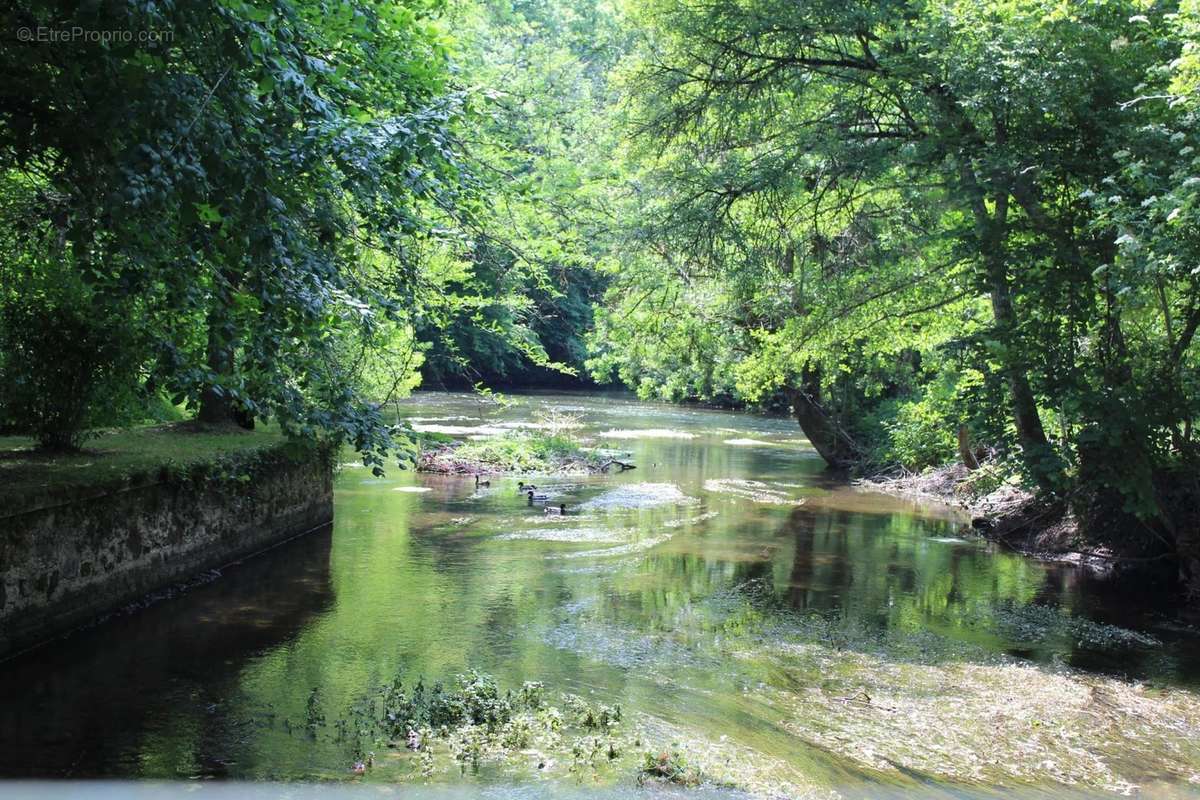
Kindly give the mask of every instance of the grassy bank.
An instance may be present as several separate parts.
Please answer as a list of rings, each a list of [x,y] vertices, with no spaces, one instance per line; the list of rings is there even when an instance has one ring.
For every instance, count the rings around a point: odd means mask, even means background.
[[[198,466],[212,464],[231,456],[240,456],[283,446],[287,440],[274,426],[261,426],[253,432],[234,427],[202,429],[188,423],[174,423],[104,433],[88,441],[82,451],[67,454],[39,451],[31,438],[12,436],[0,438],[0,514],[9,515],[50,503],[61,502],[104,493],[123,486],[158,480],[165,471],[185,472]]]

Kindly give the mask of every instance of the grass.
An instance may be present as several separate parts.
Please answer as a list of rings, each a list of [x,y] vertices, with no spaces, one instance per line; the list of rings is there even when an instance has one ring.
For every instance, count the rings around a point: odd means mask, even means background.
[[[203,430],[189,423],[173,423],[106,432],[88,441],[80,452],[67,454],[39,452],[31,438],[15,436],[0,437],[0,516],[7,516],[44,505],[101,494],[121,485],[153,480],[164,466],[183,467],[208,462],[225,454],[276,447],[286,440],[275,426],[259,426],[254,432],[232,427]]]
[[[446,444],[423,453],[418,468],[422,471],[449,473],[540,473],[578,470],[587,471],[598,468],[601,462],[597,454],[580,446],[572,436],[562,433],[548,433],[540,431],[515,431],[507,434],[456,444]]]

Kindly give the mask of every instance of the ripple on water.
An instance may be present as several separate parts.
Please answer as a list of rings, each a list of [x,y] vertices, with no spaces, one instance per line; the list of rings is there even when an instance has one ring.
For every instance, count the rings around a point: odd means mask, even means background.
[[[704,521],[711,519],[718,516],[719,512],[715,511],[709,511],[694,517],[670,520],[663,523],[663,527],[668,528],[675,528],[687,525],[697,524]]]
[[[417,432],[437,433],[454,436],[474,435],[479,436],[494,436],[506,433],[509,429],[495,425],[476,425],[472,426],[462,425],[430,424],[422,424],[418,423],[411,426]]]
[[[600,438],[617,439],[696,439],[696,434],[688,432],[670,429],[612,429],[595,435]]]
[[[621,486],[611,489],[581,505],[585,509],[610,510],[651,508],[666,505],[695,505],[700,501],[686,495],[674,483],[635,483]]]
[[[682,667],[713,666],[717,663],[713,657],[683,643],[628,627],[608,624],[584,615],[570,614],[568,618],[547,631],[542,638],[550,646],[575,653],[596,662],[627,669],[658,670],[665,674],[670,674]]]
[[[508,532],[494,537],[498,541],[541,541],[571,543],[620,543],[628,540],[628,534],[622,531],[604,528],[588,527],[561,528],[531,529]]]
[[[670,539],[671,535],[663,534],[616,546],[563,554],[556,557],[563,558],[596,558],[626,555],[650,549]]]
[[[704,489],[711,492],[727,494],[760,503],[783,505],[803,505],[805,500],[794,498],[787,493],[775,488],[764,482],[752,480],[734,479],[709,479],[704,482]]]

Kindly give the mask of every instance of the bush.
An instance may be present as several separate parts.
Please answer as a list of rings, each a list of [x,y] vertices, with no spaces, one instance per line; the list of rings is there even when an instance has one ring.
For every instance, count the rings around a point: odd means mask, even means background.
[[[936,405],[927,397],[920,401],[900,403],[893,419],[885,423],[889,436],[888,451],[892,460],[898,461],[910,470],[917,471],[949,461],[954,458],[956,443],[954,433],[957,428],[953,421],[942,415]]]
[[[942,374],[918,389],[914,395],[886,400],[867,416],[861,426],[872,449],[872,459],[879,464],[900,464],[910,471],[918,471],[954,460],[957,452],[957,430],[963,416],[959,408],[958,387],[953,374]]]
[[[98,410],[108,407],[119,394],[127,396],[134,369],[126,326],[75,298],[52,298],[36,295],[9,302],[0,312],[0,416],[0,426],[32,435],[45,450],[76,450],[81,445],[88,427],[98,419]]]

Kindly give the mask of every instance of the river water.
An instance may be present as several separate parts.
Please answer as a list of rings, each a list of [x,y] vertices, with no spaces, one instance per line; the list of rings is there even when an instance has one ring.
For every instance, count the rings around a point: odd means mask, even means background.
[[[856,490],[830,477],[790,419],[638,402],[621,395],[529,394],[497,407],[467,395],[429,392],[407,400],[401,413],[420,429],[466,437],[516,429],[554,413],[576,415],[587,441],[626,452],[637,469],[615,474],[538,478],[539,490],[574,513],[551,516],[516,492],[517,477],[496,477],[479,489],[471,478],[392,471],[380,479],[349,460],[338,476],[334,525],[225,570],[221,578],[0,665],[0,776],[19,779],[271,780],[255,796],[307,796],[296,782],[337,782],[337,792],[401,787],[414,797],[669,796],[876,797],[1060,796],[1142,792],[1157,797],[1200,797],[1200,636],[1192,625],[1112,591],[1074,566],[1037,563],[972,537],[956,511]],[[492,674],[503,687],[540,680],[548,691],[621,707],[638,749],[678,748],[711,782],[698,790],[636,786],[637,751],[594,771],[533,753],[466,770],[449,759],[423,778],[407,750],[380,752],[366,774],[352,774],[345,710],[394,677],[448,679],[470,668]],[[0,784],[0,794],[146,794],[181,784]]]

